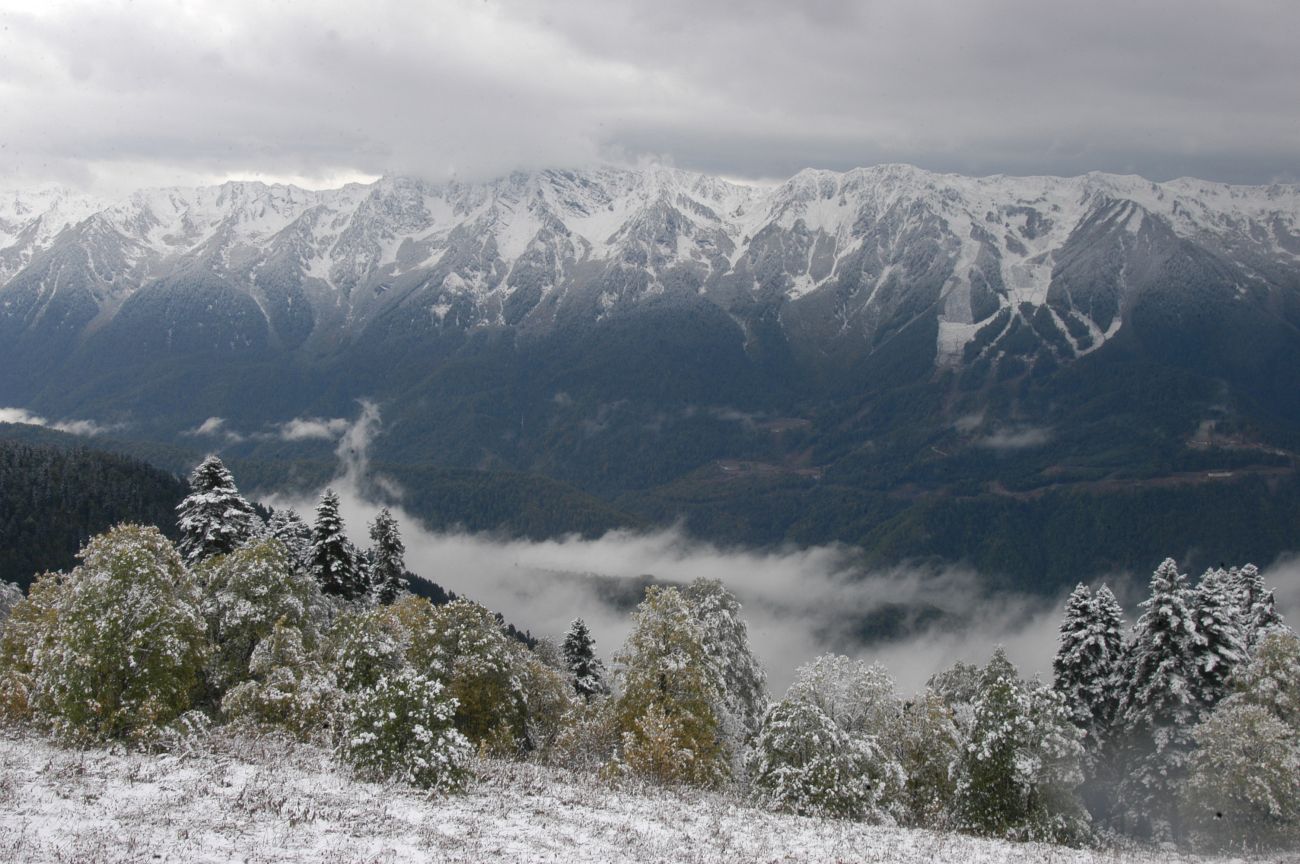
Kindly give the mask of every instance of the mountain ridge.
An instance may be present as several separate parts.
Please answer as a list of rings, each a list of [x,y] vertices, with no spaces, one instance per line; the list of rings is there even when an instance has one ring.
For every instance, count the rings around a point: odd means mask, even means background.
[[[349,418],[359,398],[380,404],[384,422],[374,458],[388,463],[544,474],[658,524],[683,517],[688,528],[731,542],[849,542],[910,557],[985,549],[979,564],[1026,575],[1052,557],[1010,548],[1025,526],[1093,519],[1095,532],[1152,501],[1194,515],[1191,504],[1232,497],[1197,472],[1230,473],[1244,495],[1281,488],[1277,502],[1260,502],[1259,548],[1283,552],[1300,435],[1300,186],[1247,187],[1097,174],[1068,178],[969,178],[892,164],[843,172],[806,170],[779,184],[756,188],[669,168],[517,172],[487,183],[435,183],[396,177],[319,192],[253,183],[137,193],[54,232],[51,219],[88,208],[51,193],[49,210],[1,225],[0,260],[19,268],[0,283],[0,402],[51,418],[87,418],[146,440],[207,445],[255,462],[317,458],[332,447],[259,434],[299,418]],[[1100,560],[1096,550],[1074,547],[1056,577],[1083,575]],[[1155,530],[1153,546],[1186,545],[1198,527]],[[1005,524],[988,541],[959,533],[990,514]],[[1251,533],[1205,531],[1222,546]],[[20,209],[0,195],[0,215]]]

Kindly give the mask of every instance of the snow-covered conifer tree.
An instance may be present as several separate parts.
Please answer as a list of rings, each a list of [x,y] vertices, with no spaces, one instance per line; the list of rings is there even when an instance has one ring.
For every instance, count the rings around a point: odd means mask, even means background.
[[[385,605],[393,603],[408,590],[404,557],[405,549],[395,520],[388,509],[384,507],[370,526],[370,536],[372,543],[369,555],[369,573],[370,589],[378,603]]]
[[[227,554],[263,530],[260,519],[251,504],[239,493],[232,476],[219,457],[212,455],[203,460],[195,469],[189,480],[191,492],[178,506],[179,550],[186,561],[191,564],[213,555]]]
[[[344,534],[343,521],[339,511],[339,496],[328,488],[318,502],[312,534],[312,550],[311,561],[313,574],[320,584],[323,593],[354,600],[364,594],[365,590],[357,560],[350,543]]]
[[[1126,741],[1127,774],[1121,783],[1120,794],[1129,824],[1139,831],[1166,840],[1178,834],[1177,799],[1192,746],[1191,731],[1199,710],[1197,687],[1200,676],[1195,650],[1196,632],[1186,579],[1172,559],[1166,559],[1153,574],[1149,598],[1141,604],[1145,611],[1135,626],[1128,669],[1129,682],[1119,710]]]
[[[283,507],[272,511],[267,527],[270,534],[284,544],[296,566],[305,572],[310,571],[312,555],[312,529],[294,509]]]
[[[1076,726],[1085,733],[1084,744],[1089,753],[1097,754],[1112,721],[1118,699],[1115,691],[1118,668],[1122,655],[1122,612],[1110,591],[1103,586],[1094,597],[1087,585],[1079,584],[1069,597],[1060,631],[1060,646],[1053,663],[1054,687],[1064,698]]]
[[[1248,654],[1253,651],[1270,631],[1286,627],[1276,608],[1273,591],[1268,589],[1258,568],[1252,564],[1247,564],[1235,573],[1235,589],[1241,616],[1241,624]]]
[[[562,647],[564,662],[571,675],[575,692],[585,700],[590,701],[592,697],[608,693],[609,689],[605,679],[604,665],[595,654],[594,639],[584,621],[580,618],[573,621],[565,635]]]
[[[1223,570],[1209,570],[1203,576],[1193,594],[1192,609],[1196,633],[1193,646],[1199,677],[1197,683],[1197,694],[1204,709],[1212,708],[1227,692],[1227,680],[1237,665],[1245,659],[1246,647],[1233,586]]]

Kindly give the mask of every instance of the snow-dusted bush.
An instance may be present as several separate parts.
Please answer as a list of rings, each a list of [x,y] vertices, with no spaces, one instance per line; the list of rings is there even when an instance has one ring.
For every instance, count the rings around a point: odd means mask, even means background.
[[[1256,849],[1291,845],[1300,839],[1300,745],[1296,728],[1285,723],[1262,705],[1224,702],[1193,730],[1197,745],[1191,759],[1183,816],[1198,844],[1210,848]]]
[[[410,633],[409,659],[413,668],[430,679],[441,681],[457,703],[455,717],[456,727],[473,742],[505,755],[517,751],[526,739],[527,712],[521,671],[523,647],[508,637],[494,614],[481,605],[462,599],[437,607],[419,598],[410,598],[390,606],[406,622]]]
[[[902,799],[902,820],[905,824],[942,828],[949,823],[950,808],[956,791],[956,783],[964,742],[951,709],[937,693],[927,689],[906,705],[901,720],[901,729],[899,737],[901,766],[906,779]]]
[[[23,592],[16,584],[0,581],[0,636],[4,634],[5,623],[13,609],[24,597]]]
[[[53,639],[59,614],[58,606],[66,576],[60,573],[46,573],[38,577],[30,587],[27,597],[14,605],[7,620],[5,630],[0,636],[0,719],[13,722],[31,719],[37,694],[36,685],[37,663],[48,651]]]
[[[731,770],[731,753],[722,734],[720,715],[723,696],[706,657],[705,634],[690,605],[677,589],[651,586],[636,612],[632,631],[615,659],[617,690],[615,709],[622,738],[622,759],[628,770],[659,782],[713,785],[724,781]]]
[[[858,819],[867,816],[876,802],[869,771],[872,754],[866,740],[845,731],[815,703],[795,698],[787,698],[769,709],[747,761],[753,798],[765,806],[802,815]]]
[[[558,738],[572,718],[571,712],[578,700],[570,681],[564,674],[548,665],[529,651],[520,651],[518,676],[520,682],[525,718],[526,748],[545,760]]]
[[[325,655],[339,687],[350,692],[373,686],[381,679],[392,675],[405,666],[409,633],[404,623],[395,612],[396,605],[343,613],[333,623],[326,638]]]
[[[380,779],[399,779],[420,787],[443,791],[460,789],[468,775],[467,763],[472,753],[470,742],[454,727],[455,699],[447,696],[441,684],[409,669],[405,669],[353,694],[349,699],[342,751],[344,758],[364,776]]]
[[[282,618],[253,651],[249,664],[250,679],[231,688],[222,700],[222,713],[233,723],[282,729],[301,739],[310,739],[331,729],[338,721],[344,697],[331,674],[305,650],[301,631]]]
[[[550,747],[542,752],[542,758],[549,763],[574,769],[595,771],[613,763],[621,739],[614,699],[598,696],[589,701],[576,700],[561,719],[559,730]]]
[[[33,655],[34,708],[58,727],[70,732],[103,738],[144,737],[188,710],[208,649],[198,587],[171,543],[154,528],[123,524],[93,539],[81,553],[82,563],[60,582],[52,602],[57,616],[52,631]]]
[[[204,587],[203,610],[214,651],[210,667],[210,682],[221,691],[248,677],[250,659],[256,645],[268,636],[278,621],[298,629],[309,649],[314,646],[319,628],[325,622],[325,604],[315,580],[297,568],[287,548],[278,540],[271,538],[250,542],[227,555],[210,558],[199,567],[198,576]]]

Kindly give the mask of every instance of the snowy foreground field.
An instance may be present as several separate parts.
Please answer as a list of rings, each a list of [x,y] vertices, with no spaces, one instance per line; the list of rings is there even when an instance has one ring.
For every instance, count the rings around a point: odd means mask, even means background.
[[[767,814],[705,793],[672,794],[659,790],[614,790],[591,778],[524,764],[485,762],[476,766],[480,777],[465,794],[448,798],[429,797],[408,788],[356,782],[322,751],[270,741],[218,738],[197,754],[153,756],[108,751],[63,749],[40,738],[0,736],[0,862],[409,862],[446,861],[481,862],[923,862],[929,864],[996,862],[1046,862],[1074,864],[1204,860],[1148,851],[1079,851],[1037,844],[1010,844],[955,835]]]

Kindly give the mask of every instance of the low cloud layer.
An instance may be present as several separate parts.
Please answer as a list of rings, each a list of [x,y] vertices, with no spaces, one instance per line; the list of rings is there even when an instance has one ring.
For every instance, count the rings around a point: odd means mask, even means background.
[[[41,426],[70,434],[82,436],[95,436],[121,428],[116,425],[105,425],[89,419],[70,419],[51,421],[21,408],[0,407],[0,423],[11,423]]]
[[[193,437],[217,440],[232,444],[248,441],[270,441],[274,440],[291,442],[312,441],[336,441],[355,433],[356,423],[345,418],[302,417],[271,425],[255,431],[235,430],[226,418],[214,416],[182,434]]]
[[[698,578],[719,579],[741,599],[753,646],[768,672],[773,694],[784,692],[798,667],[824,652],[842,653],[885,664],[905,694],[919,689],[930,676],[959,660],[982,664],[1000,644],[1024,674],[1050,678],[1066,591],[1053,597],[985,591],[978,573],[959,567],[903,567],[865,572],[853,548],[840,545],[763,549],[724,547],[691,538],[674,528],[652,532],[612,531],[597,539],[570,537],[541,541],[424,529],[413,515],[390,505],[401,526],[410,569],[447,589],[483,603],[536,636],[559,638],[576,616],[591,625],[600,653],[608,661],[630,632],[632,607],[649,581],[684,585]],[[374,403],[362,401],[358,418],[348,423],[336,449],[340,470],[331,485],[339,494],[349,536],[360,546],[368,545],[367,527],[382,507],[365,492],[379,484],[391,498],[401,499],[399,483],[369,474],[368,449],[382,429],[381,411]],[[1278,603],[1284,613],[1300,600],[1300,557],[1285,557],[1265,569],[1267,583],[1276,586]],[[1145,594],[1144,581],[1122,574],[1109,584],[1133,616]],[[320,491],[313,495],[287,494],[267,499],[274,507],[290,506],[309,519]],[[902,621],[901,635],[880,638],[879,629]],[[874,622],[876,634],[864,632],[863,622]]]
[[[0,186],[38,177],[95,186],[209,182],[233,176],[288,180],[319,186],[386,173],[471,177],[523,168],[657,157],[685,167],[751,178],[784,177],[805,166],[841,168],[892,160],[969,173],[1137,172],[1159,180],[1181,175],[1254,183],[1300,178],[1299,5],[1279,0],[1232,4],[1182,0],[1067,4],[1012,0],[899,0],[736,3],[732,0],[445,0],[416,7],[402,1],[289,3],[48,0],[0,2],[0,111],[8,120],[1,135]]]
[[[884,661],[907,692],[920,687],[929,676],[959,659],[983,663],[996,645],[1004,645],[1015,662],[1028,673],[1048,673],[1063,599],[984,593],[977,574],[960,568],[901,568],[864,573],[852,548],[839,545],[769,550],[722,547],[687,537],[675,528],[653,532],[612,531],[597,539],[570,537],[539,542],[488,535],[428,531],[400,507],[395,509],[407,546],[407,565],[420,575],[502,613],[511,623],[536,635],[559,638],[575,616],[587,620],[607,661],[628,635],[631,609],[648,581],[684,584],[700,578],[718,578],[741,598],[755,649],[769,671],[773,692],[782,692],[800,665],[828,651]],[[382,428],[379,408],[362,402],[359,418],[349,425],[338,446],[339,475],[331,485],[339,493],[348,531],[358,545],[367,545],[367,527],[381,507],[361,490],[374,487],[367,465],[368,446]],[[903,639],[873,641],[862,630],[865,620],[887,628],[900,618],[912,620]],[[286,495],[268,499],[273,506],[290,506],[310,518],[316,496]],[[400,487],[386,479],[386,491],[400,496]]]

